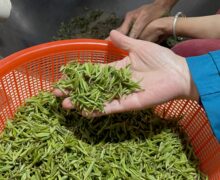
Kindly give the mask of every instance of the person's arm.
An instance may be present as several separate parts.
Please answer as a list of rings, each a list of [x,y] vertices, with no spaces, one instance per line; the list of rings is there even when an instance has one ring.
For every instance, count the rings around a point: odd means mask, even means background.
[[[199,38],[203,39],[208,38],[213,38],[217,39],[220,38],[220,15],[214,15],[210,16],[197,17],[187,18],[179,18],[176,25],[176,31],[177,35],[183,36],[186,37]]]
[[[150,22],[154,20],[162,17],[168,15],[168,14],[172,8],[178,1],[179,0],[155,0],[153,3],[144,5],[127,13],[124,20],[122,24],[117,30],[126,35],[128,35],[133,38],[139,38],[139,37],[144,29]]]
[[[220,20],[220,15],[210,15],[212,16],[194,17],[182,18],[178,18],[176,24],[176,34],[179,36],[194,38],[216,38],[216,39],[220,38],[220,25],[219,18]],[[154,42],[159,42],[165,38],[173,35],[173,27],[174,17],[165,17],[156,20],[152,22],[145,28],[140,37],[142,40],[146,40]]]
[[[220,105],[220,50],[218,51],[211,52],[205,55],[194,57],[187,58],[187,61],[190,72],[197,89],[200,96],[201,102],[204,108],[208,118],[213,131],[217,139],[220,141],[220,109],[219,111]]]

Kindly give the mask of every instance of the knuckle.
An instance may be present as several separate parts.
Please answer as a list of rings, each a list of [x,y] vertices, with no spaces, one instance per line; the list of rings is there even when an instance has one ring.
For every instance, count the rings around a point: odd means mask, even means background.
[[[137,33],[139,28],[138,28],[135,24],[132,28],[131,32],[135,34],[136,33]]]
[[[125,17],[128,18],[132,18],[133,14],[132,12],[127,12],[129,13],[126,13]]]

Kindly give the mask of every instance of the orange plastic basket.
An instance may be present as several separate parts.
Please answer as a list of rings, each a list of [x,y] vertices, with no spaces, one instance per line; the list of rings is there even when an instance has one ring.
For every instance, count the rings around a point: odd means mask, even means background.
[[[127,55],[128,53],[115,47],[109,42],[102,40],[95,40],[86,39],[82,40],[67,40],[48,43],[32,47],[21,51],[9,56],[1,61],[0,62],[0,131],[4,130],[4,123],[6,119],[12,117],[18,107],[23,103],[25,99],[37,94],[41,90],[51,90],[53,82],[58,80],[61,76],[59,70],[61,66],[71,60],[77,59],[83,62],[91,61],[98,63],[105,63],[115,61],[121,59]],[[220,180],[220,145],[213,134],[204,111],[197,103],[186,100],[176,100],[156,107],[155,112],[164,118],[177,117],[183,117],[180,122],[180,124],[188,135],[196,155],[200,161],[200,167],[203,172],[209,176],[209,179]]]

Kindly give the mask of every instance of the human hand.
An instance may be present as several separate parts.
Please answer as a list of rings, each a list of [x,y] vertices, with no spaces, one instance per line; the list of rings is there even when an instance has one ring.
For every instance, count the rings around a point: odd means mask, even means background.
[[[178,22],[176,25],[176,34],[180,36],[198,39],[219,39],[220,37],[220,24],[215,22],[218,22],[220,15],[210,15],[212,16],[191,17],[187,17],[189,18],[182,17],[178,18]],[[143,40],[160,43],[162,41],[173,33],[172,27],[173,25],[174,17],[163,17],[165,18],[160,18],[153,21],[147,26],[144,29],[141,34],[139,38]]]
[[[166,102],[175,98],[188,98],[198,100],[198,93],[194,84],[191,77],[185,58],[179,56],[175,54],[170,50],[153,43],[133,39],[126,36],[116,31],[111,31],[110,37],[114,45],[118,47],[128,51],[129,55],[123,59],[110,64],[111,65],[120,68],[124,67],[129,64],[131,64],[131,68],[133,80],[137,81],[141,79],[140,85],[143,91],[137,92],[129,95],[118,100],[114,100],[105,104],[104,113],[94,113],[90,116],[98,116],[106,114],[116,113],[147,108]],[[63,107],[67,109],[75,108],[68,97],[63,102]],[[54,94],[58,96],[61,95],[59,90],[54,90]]]
[[[133,38],[139,38],[142,32],[147,25],[152,21],[158,18],[160,18],[167,15],[170,11],[175,1],[170,1],[168,4],[160,3],[164,1],[159,0],[161,1],[156,1],[150,4],[144,5],[138,8],[127,13],[125,17],[124,21],[120,27],[117,30],[126,35],[128,35]]]
[[[166,39],[168,37],[172,35],[172,26],[174,19],[174,17],[163,17],[165,18],[160,18],[153,21],[147,26],[145,27],[140,36],[140,39],[143,40],[159,43]]]

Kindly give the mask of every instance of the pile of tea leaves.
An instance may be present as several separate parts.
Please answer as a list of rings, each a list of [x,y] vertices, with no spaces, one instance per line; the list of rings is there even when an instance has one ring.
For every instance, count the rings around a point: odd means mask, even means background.
[[[61,101],[49,92],[41,92],[36,96],[26,100],[26,104],[18,109],[12,121],[8,120],[4,131],[0,136],[0,179],[95,179],[193,179],[200,179],[204,176],[197,170],[198,162],[194,156],[191,148],[187,142],[183,147],[181,139],[185,138],[177,130],[176,122],[170,121],[167,122],[157,117],[149,110],[114,115],[90,119],[85,118],[74,111],[66,111],[61,108]]]

